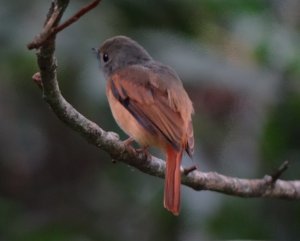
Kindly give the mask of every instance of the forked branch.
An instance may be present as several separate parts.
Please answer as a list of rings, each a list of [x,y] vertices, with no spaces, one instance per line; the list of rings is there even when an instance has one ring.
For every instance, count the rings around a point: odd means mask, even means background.
[[[163,178],[165,169],[165,162],[155,157],[148,157],[129,148],[128,149],[115,133],[105,131],[96,124],[85,117],[81,114],[65,100],[60,91],[57,78],[56,67],[56,62],[54,54],[55,50],[55,35],[73,23],[84,14],[97,6],[100,1],[94,1],[85,7],[81,9],[70,19],[59,25],[60,20],[68,4],[69,0],[55,0],[51,6],[43,30],[28,46],[29,49],[35,48],[39,48],[37,59],[39,67],[39,73],[36,73],[33,78],[36,83],[42,88],[45,101],[48,103],[58,118],[75,131],[82,135],[87,141],[110,154],[113,159],[127,164],[134,167],[147,174]],[[183,169],[183,174],[182,183],[196,190],[209,190],[240,197],[263,197],[287,199],[300,199],[300,180],[290,181],[279,180],[280,175],[287,169],[287,163],[285,163],[273,174],[260,179],[244,179],[226,176],[213,172],[201,172],[192,168]]]
[[[44,30],[38,35],[34,38],[34,40],[27,45],[28,50],[29,49],[37,49],[43,45],[47,40],[66,28],[75,22],[81,17],[88,12],[97,6],[101,1],[102,0],[96,0],[87,5],[83,7],[71,17],[63,23],[59,25],[58,24],[65,7],[69,4],[69,0],[66,1],[61,1],[61,4],[55,4],[53,1],[51,6],[44,26]]]

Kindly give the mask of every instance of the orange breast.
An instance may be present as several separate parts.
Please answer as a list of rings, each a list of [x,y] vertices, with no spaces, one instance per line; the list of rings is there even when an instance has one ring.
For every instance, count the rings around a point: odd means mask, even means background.
[[[137,122],[137,121],[130,113],[113,95],[110,88],[109,87],[106,89],[106,93],[108,100],[113,116],[117,123],[124,132],[128,135],[136,140],[140,145],[145,146],[155,146],[160,148],[161,149],[165,149],[167,144],[161,137],[157,135],[153,135]]]

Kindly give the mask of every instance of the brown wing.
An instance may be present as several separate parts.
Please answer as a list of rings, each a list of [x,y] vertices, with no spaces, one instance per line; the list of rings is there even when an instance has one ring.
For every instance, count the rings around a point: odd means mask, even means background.
[[[192,140],[193,138],[192,129],[190,125],[191,121],[192,107],[191,103],[181,84],[173,84],[172,79],[166,81],[172,81],[168,84],[165,82],[167,78],[173,78],[175,76],[164,74],[163,79],[150,70],[139,66],[132,66],[115,73],[109,80],[114,97],[127,109],[144,128],[154,135],[160,135],[176,149],[179,150],[184,146],[190,155],[192,152],[193,144],[190,140],[192,134]]]

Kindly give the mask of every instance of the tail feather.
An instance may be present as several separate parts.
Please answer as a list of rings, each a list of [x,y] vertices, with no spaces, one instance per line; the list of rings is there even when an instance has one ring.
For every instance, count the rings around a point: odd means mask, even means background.
[[[170,146],[167,149],[166,168],[165,181],[164,202],[164,207],[175,215],[178,215],[180,210],[180,193],[181,177],[181,173],[180,169],[183,150],[179,151],[174,150],[174,148]]]
[[[193,128],[192,121],[190,121],[188,125],[187,134],[187,138],[186,151],[188,155],[189,155],[191,159],[192,158],[194,151],[194,139]]]

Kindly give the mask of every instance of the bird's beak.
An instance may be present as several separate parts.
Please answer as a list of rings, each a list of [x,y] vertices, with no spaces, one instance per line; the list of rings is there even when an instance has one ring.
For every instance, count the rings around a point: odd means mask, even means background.
[[[98,49],[93,47],[94,48],[91,48],[92,51],[96,56],[98,60],[100,56],[99,55],[99,50]]]

